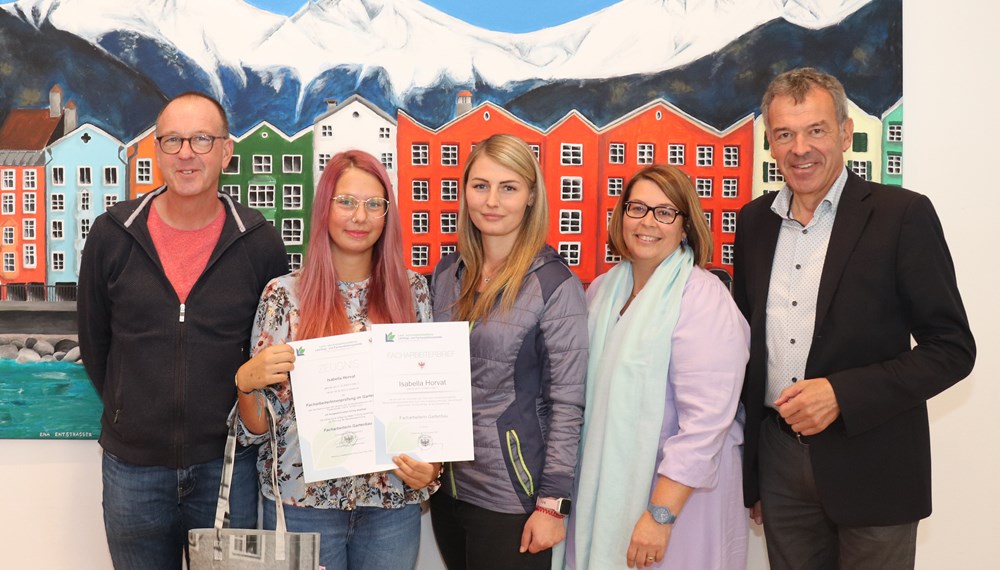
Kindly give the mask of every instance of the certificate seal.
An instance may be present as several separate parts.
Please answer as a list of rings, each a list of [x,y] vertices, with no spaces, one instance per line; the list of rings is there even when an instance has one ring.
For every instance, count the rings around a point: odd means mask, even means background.
[[[433,444],[433,440],[430,435],[425,434],[421,434],[418,438],[418,444],[420,448],[424,449],[429,448]]]
[[[340,440],[341,446],[353,446],[357,441],[357,435],[352,432],[347,432],[342,435]]]

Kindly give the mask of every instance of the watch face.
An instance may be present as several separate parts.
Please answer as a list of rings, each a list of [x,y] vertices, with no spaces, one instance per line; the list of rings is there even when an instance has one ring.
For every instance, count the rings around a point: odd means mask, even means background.
[[[559,507],[557,510],[560,514],[565,515],[569,515],[571,512],[571,500],[565,498],[558,501],[559,503]]]

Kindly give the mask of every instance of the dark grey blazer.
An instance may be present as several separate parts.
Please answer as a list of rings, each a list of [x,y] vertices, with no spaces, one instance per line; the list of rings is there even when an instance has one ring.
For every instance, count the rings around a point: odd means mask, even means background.
[[[837,212],[820,281],[814,332],[804,378],[829,377],[842,413],[824,432],[810,438],[810,455],[820,497],[829,516],[838,524],[849,526],[891,525],[920,520],[931,513],[931,456],[926,401],[968,375],[975,361],[976,347],[957,286],[954,267],[938,217],[927,197],[907,190],[868,182],[850,172]],[[752,327],[751,348],[743,394],[747,414],[744,465],[744,496],[747,507],[758,501],[758,439],[764,411],[766,376],[766,306],[773,258],[781,220],[770,209],[775,195],[765,195],[744,206],[738,218],[735,246],[734,297]],[[917,345],[911,350],[911,334]]]

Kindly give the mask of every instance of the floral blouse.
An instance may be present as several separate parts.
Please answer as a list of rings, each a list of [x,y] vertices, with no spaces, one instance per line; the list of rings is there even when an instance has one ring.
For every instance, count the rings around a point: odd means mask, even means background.
[[[441,485],[437,480],[421,490],[413,490],[389,471],[347,477],[305,484],[304,479],[293,397],[289,382],[285,381],[262,390],[263,394],[270,400],[276,413],[276,430],[278,457],[277,475],[283,502],[289,505],[346,510],[364,507],[398,508],[425,500]],[[300,320],[296,286],[300,270],[271,280],[263,292],[252,328],[251,351],[252,356],[266,347],[295,340]],[[355,333],[367,330],[369,324],[367,308],[368,279],[357,282],[339,282],[339,290],[345,302],[346,313]],[[432,314],[427,283],[423,276],[409,271],[409,282],[415,305],[417,322],[431,322]],[[261,491],[265,497],[274,500],[271,478],[271,445],[260,445],[257,465]],[[269,437],[266,431],[259,435],[249,433],[241,420],[238,426],[238,438],[242,445],[266,443]]]

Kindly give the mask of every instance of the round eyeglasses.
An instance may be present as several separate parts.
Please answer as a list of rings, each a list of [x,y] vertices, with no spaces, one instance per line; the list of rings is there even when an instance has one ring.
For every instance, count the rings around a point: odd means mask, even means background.
[[[175,154],[179,153],[185,141],[189,143],[192,151],[197,154],[207,154],[213,149],[215,140],[221,140],[228,139],[228,136],[216,136],[204,134],[200,134],[189,137],[182,137],[174,135],[167,135],[155,137],[162,151],[167,154]]]
[[[653,216],[656,221],[663,224],[671,224],[676,220],[677,216],[686,216],[686,214],[675,208],[670,206],[649,206],[643,202],[635,201],[626,201],[624,205],[624,212],[626,216],[637,219],[644,218],[650,210],[653,212]]]
[[[345,194],[334,196],[332,200],[338,210],[347,213],[354,213],[362,203],[365,207],[365,212],[369,215],[376,217],[382,217],[386,215],[388,207],[388,200],[380,197],[371,197],[363,201],[351,195]]]

